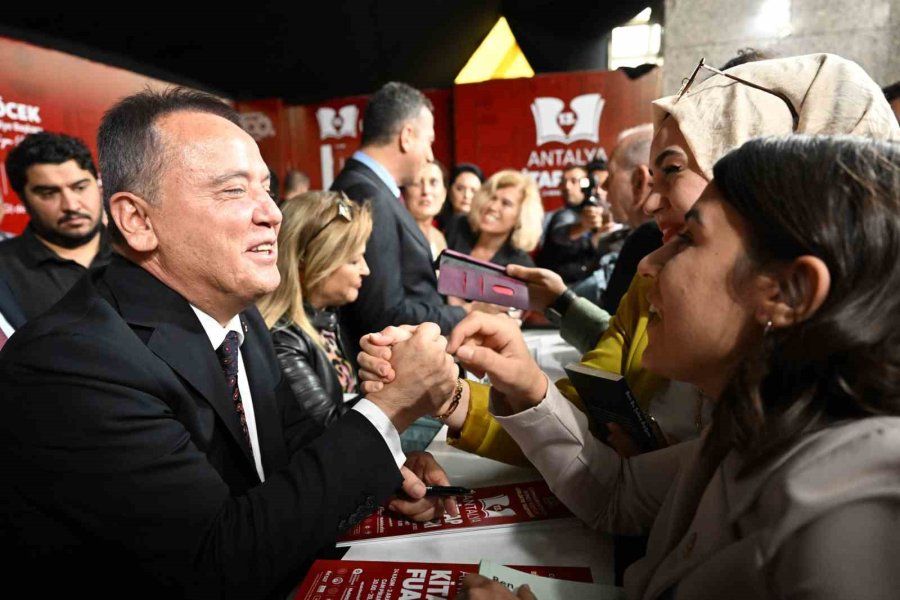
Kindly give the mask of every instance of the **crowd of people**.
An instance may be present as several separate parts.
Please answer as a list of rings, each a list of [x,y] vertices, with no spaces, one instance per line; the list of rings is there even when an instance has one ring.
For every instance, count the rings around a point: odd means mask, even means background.
[[[457,512],[456,502],[426,496],[425,486],[453,483],[429,453],[413,451],[415,424],[447,425],[450,444],[481,456],[536,467],[563,504],[597,531],[648,536],[646,554],[625,571],[628,598],[890,598],[900,586],[894,558],[900,550],[900,299],[900,127],[889,97],[858,65],[832,54],[736,61],[722,70],[700,63],[677,94],[653,101],[653,122],[622,130],[607,159],[564,168],[561,209],[546,215],[534,179],[514,169],[487,174],[469,162],[447,169],[433,157],[434,122],[430,100],[409,85],[389,82],[370,97],[361,144],[328,191],[309,191],[309,177],[290,171],[282,192],[234,110],[211,95],[181,88],[136,93],[111,107],[98,127],[99,170],[83,142],[58,132],[28,135],[5,160],[10,183],[31,217],[25,232],[0,243],[0,403],[4,408],[0,453],[10,479],[0,494],[0,520],[12,581],[33,581],[52,564],[54,577],[41,583],[48,594],[87,590],[95,596],[284,598],[316,557],[380,504],[417,521]],[[641,408],[653,416],[662,449],[646,453],[617,425],[593,422],[571,381],[550,382],[526,348],[517,318],[503,307],[439,294],[435,259],[447,248],[500,265],[529,286],[531,309],[546,314],[587,365],[623,375]],[[460,597],[497,599],[534,597],[472,575]],[[489,376],[490,385],[466,379],[459,368]]]

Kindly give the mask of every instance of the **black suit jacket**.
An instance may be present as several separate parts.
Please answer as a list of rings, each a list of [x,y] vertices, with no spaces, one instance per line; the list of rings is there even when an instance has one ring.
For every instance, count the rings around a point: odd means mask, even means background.
[[[250,385],[265,476],[260,484],[214,350],[187,301],[142,269],[118,257],[107,268],[82,279],[59,304],[15,333],[0,355],[0,401],[5,415],[0,421],[0,451],[6,480],[0,494],[0,520],[10,576],[27,581],[28,588],[50,598],[48,587],[95,596],[255,598],[282,594],[301,577],[303,565],[390,494],[402,481],[389,449],[374,427],[358,413],[348,414],[323,433],[300,408],[283,381],[265,324],[254,307],[241,314],[246,336],[241,349]]]
[[[437,283],[429,244],[410,214],[373,171],[361,162],[350,158],[332,185],[332,190],[342,191],[350,198],[359,202],[370,200],[372,205],[374,228],[366,248],[365,257],[372,274],[364,279],[357,301],[341,309],[342,328],[351,358],[358,353],[358,341],[361,336],[381,329],[389,325],[412,324],[435,322],[441,327],[442,333],[448,334],[465,315],[463,308],[447,305],[444,298],[437,292]]]

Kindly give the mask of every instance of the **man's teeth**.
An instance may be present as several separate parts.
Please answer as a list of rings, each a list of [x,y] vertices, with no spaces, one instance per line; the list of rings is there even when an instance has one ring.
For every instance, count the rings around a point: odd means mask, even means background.
[[[251,249],[252,252],[271,253],[274,248],[274,245],[270,243],[265,243],[257,246]]]

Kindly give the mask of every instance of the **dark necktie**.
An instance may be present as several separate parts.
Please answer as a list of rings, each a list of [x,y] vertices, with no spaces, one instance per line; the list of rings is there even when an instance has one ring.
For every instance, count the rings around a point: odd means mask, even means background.
[[[238,413],[245,442],[250,450],[251,456],[253,453],[245,413],[238,385],[238,362],[239,342],[238,333],[230,330],[222,343],[216,351],[226,379],[236,412]]]

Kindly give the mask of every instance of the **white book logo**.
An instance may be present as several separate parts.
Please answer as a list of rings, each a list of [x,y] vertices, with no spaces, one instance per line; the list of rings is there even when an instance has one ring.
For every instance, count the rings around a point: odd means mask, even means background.
[[[605,101],[599,93],[590,93],[575,97],[569,103],[570,110],[566,110],[566,105],[561,99],[554,97],[537,97],[530,106],[534,117],[536,132],[536,145],[540,146],[549,142],[559,142],[565,144],[583,140],[599,144],[599,123]]]
[[[276,132],[271,120],[264,112],[249,112],[240,114],[240,118],[241,124],[245,131],[258,142],[265,138],[275,136]]]
[[[480,499],[478,501],[481,505],[486,517],[508,517],[515,516],[517,512],[509,506],[510,502],[509,498],[506,494],[497,496]]]
[[[319,108],[316,112],[316,116],[320,132],[320,140],[331,138],[355,137],[357,133],[357,124],[359,112],[359,108],[354,105],[346,105],[337,110],[329,107],[325,107]]]

